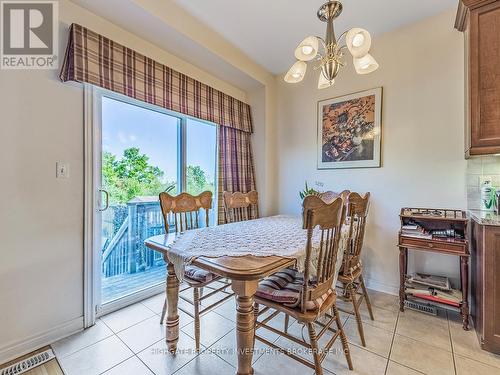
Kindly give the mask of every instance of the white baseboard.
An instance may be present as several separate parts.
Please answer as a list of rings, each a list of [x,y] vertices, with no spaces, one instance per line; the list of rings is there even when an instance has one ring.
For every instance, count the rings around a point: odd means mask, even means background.
[[[54,327],[51,329],[21,340],[12,341],[0,348],[0,365],[26,354],[66,337],[83,330],[83,316],[69,321]]]
[[[365,279],[366,284],[367,288],[377,291],[390,294],[393,295],[399,295],[399,286],[396,286],[383,283],[373,279]]]

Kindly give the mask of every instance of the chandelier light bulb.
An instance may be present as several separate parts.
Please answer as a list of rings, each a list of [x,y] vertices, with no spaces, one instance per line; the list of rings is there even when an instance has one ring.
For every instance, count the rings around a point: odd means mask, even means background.
[[[319,42],[317,37],[311,36],[304,39],[295,50],[295,56],[298,60],[303,61],[309,61],[315,58],[318,52],[319,46]]]
[[[358,33],[353,37],[352,44],[355,47],[361,47],[363,44],[365,40],[365,38],[363,34],[362,33]]]
[[[354,28],[349,30],[346,36],[346,43],[349,50],[353,57],[357,58],[361,58],[369,52],[371,45],[371,37],[368,31],[360,28]]]
[[[337,39],[334,29],[334,21],[342,14],[343,6],[340,0],[329,0],[318,9],[317,16],[320,21],[326,23],[326,35],[324,39],[318,36],[310,36],[304,39],[297,47],[294,53],[297,60],[295,64],[291,67],[285,75],[284,80],[288,83],[297,83],[303,80],[307,69],[307,62],[317,60],[319,63],[315,69],[320,69],[318,84],[318,89],[324,89],[332,86],[341,68],[345,66],[344,61],[344,49],[347,48],[353,57],[353,62],[355,69],[358,74],[368,74],[378,69],[379,65],[375,59],[369,53],[372,41],[370,33],[366,30],[361,28],[353,28],[343,33]],[[344,37],[345,44],[340,43]]]
[[[353,61],[355,69],[358,74],[368,74],[373,72],[378,69],[379,65],[373,57],[368,52],[366,55],[360,58],[353,58]]]
[[[289,70],[286,74],[284,78],[285,82],[290,83],[297,83],[303,80],[304,77],[307,69],[307,64],[303,61],[297,61]]]
[[[302,47],[302,53],[305,55],[310,55],[313,51],[313,47],[309,46],[310,45],[306,45]]]

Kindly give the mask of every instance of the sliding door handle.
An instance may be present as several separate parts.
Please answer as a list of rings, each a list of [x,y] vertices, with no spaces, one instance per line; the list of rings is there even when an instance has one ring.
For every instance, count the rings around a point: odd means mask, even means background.
[[[99,189],[99,192],[104,193],[105,197],[105,205],[104,207],[100,207],[98,210],[102,212],[107,210],[109,207],[109,194],[106,190],[102,189]],[[102,198],[102,195],[101,196]]]

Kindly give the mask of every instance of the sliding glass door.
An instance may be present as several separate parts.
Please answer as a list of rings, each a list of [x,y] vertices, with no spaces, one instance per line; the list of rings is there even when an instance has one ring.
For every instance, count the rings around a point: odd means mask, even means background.
[[[95,273],[96,304],[98,313],[106,313],[162,291],[164,286],[166,269],[162,256],[144,246],[144,240],[151,236],[165,233],[165,229],[157,195],[164,191],[174,195],[184,191],[195,195],[207,190],[213,191],[215,205],[217,178],[217,129],[215,125],[102,90],[94,90],[94,103],[96,134],[100,135],[95,139],[96,153],[94,171],[95,190],[98,198],[94,221],[94,260],[99,263],[94,267]],[[210,222],[215,224],[215,208],[210,214]]]
[[[217,128],[212,124],[189,118],[186,121],[186,186],[185,191],[191,194],[196,195],[204,191],[212,191],[214,198],[213,204],[215,204],[217,180]],[[215,205],[210,212],[209,223],[215,223],[217,218],[217,210]],[[206,223],[204,217],[200,219],[200,224]],[[203,216],[205,212],[200,212]]]

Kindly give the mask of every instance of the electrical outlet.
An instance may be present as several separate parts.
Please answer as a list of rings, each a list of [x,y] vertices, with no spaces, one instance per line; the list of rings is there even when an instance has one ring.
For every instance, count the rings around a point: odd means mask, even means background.
[[[315,181],[316,188],[317,187],[322,187],[320,188],[324,187],[324,183],[320,181]]]
[[[69,178],[69,164],[68,164],[64,162],[57,162],[56,165],[56,178],[62,179],[66,179]]]

